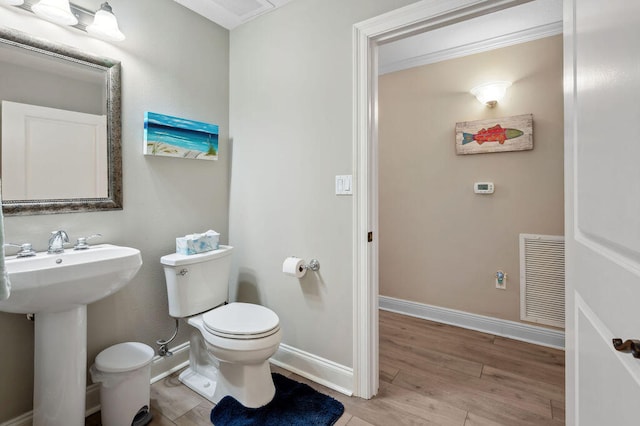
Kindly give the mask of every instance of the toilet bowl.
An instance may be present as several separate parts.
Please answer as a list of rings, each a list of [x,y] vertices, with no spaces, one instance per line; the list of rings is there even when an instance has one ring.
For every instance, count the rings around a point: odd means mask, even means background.
[[[231,395],[247,407],[258,407],[266,404],[274,397],[275,389],[271,376],[268,359],[275,353],[281,340],[281,332],[279,328],[277,316],[271,311],[261,306],[243,303],[232,303],[188,319],[188,323],[199,331],[196,339],[201,339],[198,345],[204,348],[217,362],[216,366],[219,374],[216,375],[217,382],[214,389],[202,382],[202,377],[195,379],[195,383],[209,393],[208,399],[216,402],[226,395]],[[275,322],[270,322],[273,326],[267,331],[256,327],[252,333],[247,327],[242,334],[235,334],[237,329],[232,326],[235,315],[224,316],[232,312],[243,312],[247,318],[260,318],[265,312],[275,317]],[[185,371],[180,379],[186,383],[194,380],[192,372]],[[218,314],[217,319],[225,322],[217,323],[208,318],[208,314]],[[205,376],[208,369],[204,367]]]
[[[255,408],[265,405],[273,398],[275,391],[268,360],[277,351],[282,335],[277,314],[264,306],[237,302],[227,304],[231,246],[220,246],[219,250],[193,255],[170,254],[161,258],[166,277],[170,314],[175,317],[186,318],[188,324],[193,327],[190,338],[190,356],[189,367],[178,376],[183,383],[215,404],[226,395],[230,395],[247,407]]]

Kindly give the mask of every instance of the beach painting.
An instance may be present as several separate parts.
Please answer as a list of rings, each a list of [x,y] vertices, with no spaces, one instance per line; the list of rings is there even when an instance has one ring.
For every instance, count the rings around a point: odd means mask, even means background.
[[[218,160],[218,141],[219,129],[218,125],[210,124],[146,111],[144,123],[144,154],[152,156],[165,156],[194,159],[213,160]]]
[[[456,123],[456,154],[471,154],[529,150],[533,149],[533,114],[524,114],[524,115]]]

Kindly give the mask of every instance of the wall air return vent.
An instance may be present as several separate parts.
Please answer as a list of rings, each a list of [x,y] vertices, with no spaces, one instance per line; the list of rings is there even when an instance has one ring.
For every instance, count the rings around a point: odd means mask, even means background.
[[[565,271],[564,236],[535,235],[531,234],[520,234],[520,299],[521,305],[520,316],[521,320],[547,325],[564,328],[565,304]]]
[[[181,5],[230,30],[258,16],[271,11],[287,3],[292,0],[188,0],[173,0]]]
[[[242,20],[265,12],[275,7],[269,1],[261,0],[209,0],[209,1],[218,5],[233,14],[238,16]]]

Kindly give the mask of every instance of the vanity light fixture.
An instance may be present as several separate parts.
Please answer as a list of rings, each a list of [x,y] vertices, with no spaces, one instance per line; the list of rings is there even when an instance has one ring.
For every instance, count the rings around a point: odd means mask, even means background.
[[[470,92],[477,98],[479,102],[491,108],[495,107],[499,101],[503,99],[506,93],[507,88],[513,84],[508,81],[496,81],[487,83],[472,88]]]
[[[2,4],[14,6],[19,6],[23,4],[24,2],[24,0],[0,0],[0,4]]]
[[[38,16],[44,19],[60,25],[68,25],[72,26],[78,24],[78,19],[71,11],[70,5],[68,0],[41,0],[32,6],[32,11]]]
[[[106,2],[102,3],[100,9],[95,13],[82,7],[75,5],[67,0],[0,0],[0,4],[5,4],[12,5],[33,13],[39,17],[58,24],[71,26],[87,33],[95,37],[110,41],[123,41],[125,37],[118,27],[118,23],[110,5]]]
[[[120,31],[116,17],[113,13],[112,8],[107,2],[104,2],[96,13],[92,24],[86,27],[86,31],[90,34],[96,37],[112,41],[123,41],[125,38],[124,34]]]

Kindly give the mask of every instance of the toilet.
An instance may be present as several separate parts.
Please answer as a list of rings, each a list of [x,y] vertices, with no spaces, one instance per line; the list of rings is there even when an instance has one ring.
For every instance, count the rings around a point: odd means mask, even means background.
[[[276,352],[281,341],[281,334],[278,315],[264,306],[236,302],[227,304],[232,247],[220,245],[218,250],[189,255],[175,253],[161,257],[166,281],[170,316],[187,319],[188,324],[193,327],[190,338],[190,350],[189,367],[179,375],[180,381],[212,402],[217,403],[226,395],[230,395],[247,407],[254,408],[262,406],[271,401],[275,392],[268,359]]]

